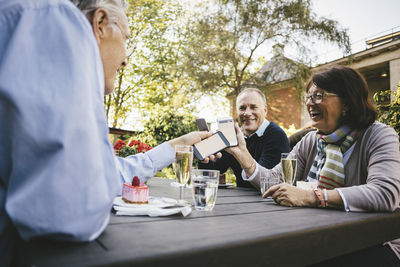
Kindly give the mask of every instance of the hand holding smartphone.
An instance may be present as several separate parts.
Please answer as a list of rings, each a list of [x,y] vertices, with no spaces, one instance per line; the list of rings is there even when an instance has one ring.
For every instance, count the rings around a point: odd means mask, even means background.
[[[198,159],[202,161],[203,160],[207,157],[220,151],[228,147],[229,147],[229,143],[222,132],[216,132],[216,133],[209,137],[195,144],[194,145],[194,154]]]
[[[229,143],[229,147],[236,146],[238,145],[238,142],[234,124],[234,121],[232,117],[227,117],[223,118],[218,118],[217,122],[219,131],[222,132],[228,141]]]

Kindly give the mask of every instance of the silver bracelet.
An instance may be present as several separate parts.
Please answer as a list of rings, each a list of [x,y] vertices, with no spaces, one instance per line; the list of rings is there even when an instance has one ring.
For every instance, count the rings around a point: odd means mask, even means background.
[[[324,200],[325,202],[325,207],[328,207],[328,201],[327,190],[325,189],[323,189]]]

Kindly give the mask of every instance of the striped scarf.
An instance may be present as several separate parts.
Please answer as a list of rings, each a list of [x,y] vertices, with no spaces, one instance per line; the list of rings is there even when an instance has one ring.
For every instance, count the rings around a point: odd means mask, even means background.
[[[329,135],[317,134],[317,154],[314,161],[307,178],[308,181],[314,181],[318,180],[318,187],[321,188],[332,189],[338,187],[343,187],[345,180],[343,159],[343,155],[352,145],[357,138],[359,132],[355,131],[351,131],[348,126],[342,126]]]

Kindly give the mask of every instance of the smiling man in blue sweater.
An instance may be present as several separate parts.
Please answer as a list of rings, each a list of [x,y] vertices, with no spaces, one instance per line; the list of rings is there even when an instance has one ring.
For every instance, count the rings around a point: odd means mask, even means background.
[[[289,142],[285,133],[278,125],[273,122],[269,122],[266,118],[267,111],[266,98],[262,91],[256,88],[247,88],[239,93],[236,104],[239,123],[242,131],[245,137],[247,149],[255,160],[261,165],[267,168],[272,168],[280,162],[281,153],[289,152]],[[243,180],[242,176],[243,168],[250,168],[253,166],[241,166],[233,156],[225,151],[222,151],[223,156],[215,161],[207,164],[203,163],[199,163],[199,168],[206,169],[213,169],[220,170],[221,174],[225,172],[231,167],[236,177],[236,182],[238,187],[254,187],[248,182]]]

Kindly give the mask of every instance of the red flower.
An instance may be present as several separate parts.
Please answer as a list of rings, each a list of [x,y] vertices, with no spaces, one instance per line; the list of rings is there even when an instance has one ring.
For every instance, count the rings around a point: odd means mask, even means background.
[[[135,146],[136,146],[141,143],[139,140],[132,140],[129,144],[130,147]]]
[[[150,150],[150,149],[149,145],[144,143],[140,143],[137,147],[138,151],[141,152],[145,152],[149,150]]]
[[[117,156],[124,157],[128,157],[126,156],[137,154],[135,153],[140,153],[145,152],[151,149],[151,148],[148,144],[144,143],[139,140],[133,140],[129,141],[129,145],[126,145],[125,141],[118,139],[114,146],[114,150],[115,150]]]
[[[114,146],[114,150],[119,150],[123,147],[127,145],[126,144],[125,141],[124,141],[120,139],[118,139]]]

